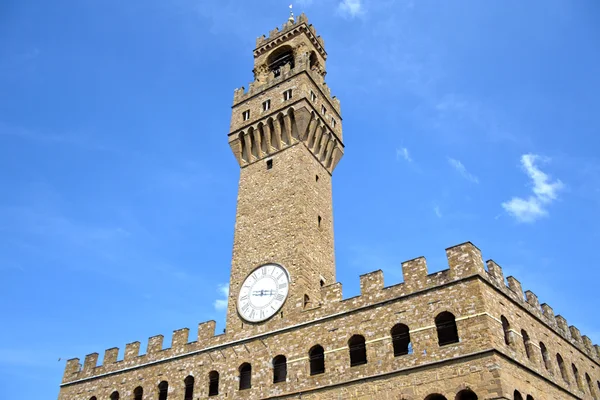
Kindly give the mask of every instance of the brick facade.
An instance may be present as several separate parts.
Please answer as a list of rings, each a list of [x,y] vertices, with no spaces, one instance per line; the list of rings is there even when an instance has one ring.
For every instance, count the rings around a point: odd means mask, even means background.
[[[142,399],[153,400],[180,399],[386,399],[427,400],[456,399],[532,399],[600,399],[600,348],[536,298],[535,293],[522,291],[520,283],[513,277],[504,278],[501,268],[491,260],[484,264],[480,251],[470,242],[446,249],[449,269],[428,275],[426,260],[422,257],[402,263],[404,282],[386,288],[381,270],[360,276],[361,295],[342,300],[342,287],[335,278],[331,185],[331,175],[343,154],[341,108],[324,83],[326,54],[323,41],[303,15],[258,40],[255,51],[255,79],[247,92],[243,88],[235,91],[229,143],[241,169],[232,260],[226,334],[216,335],[214,320],[198,325],[198,341],[188,342],[188,328],[174,331],[170,347],[165,348],[162,335],[149,338],[145,354],[140,354],[140,342],[127,344],[123,361],[117,359],[118,348],[107,349],[100,365],[97,352],[86,356],[82,367],[78,358],[67,362],[58,400]],[[245,322],[237,313],[236,300],[242,282],[255,267],[274,261],[288,269],[291,279],[289,296],[280,311],[267,321],[254,324]],[[294,62],[271,70],[275,56],[286,55],[288,45]]]

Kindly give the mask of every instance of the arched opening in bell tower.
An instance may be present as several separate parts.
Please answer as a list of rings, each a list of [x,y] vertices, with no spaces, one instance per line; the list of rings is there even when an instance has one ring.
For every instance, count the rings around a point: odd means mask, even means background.
[[[281,68],[285,65],[289,64],[291,69],[293,69],[295,64],[294,61],[294,55],[292,47],[288,45],[284,45],[274,50],[269,56],[267,60],[267,64],[269,71],[273,73],[275,77],[280,76],[281,72]]]

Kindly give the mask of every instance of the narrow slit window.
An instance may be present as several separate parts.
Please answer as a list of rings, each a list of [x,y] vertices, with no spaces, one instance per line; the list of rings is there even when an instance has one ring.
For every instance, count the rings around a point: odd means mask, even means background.
[[[209,374],[209,387],[208,396],[215,396],[219,394],[219,373],[216,371],[211,371]]]
[[[412,349],[411,348],[409,328],[403,324],[397,324],[391,329],[391,333],[394,355],[395,357],[410,354]]]
[[[270,159],[266,161],[266,165],[268,170],[271,169],[272,169],[273,165],[273,161],[274,160]]]
[[[303,304],[303,308],[305,309],[310,307],[310,299],[308,295],[306,294],[304,295]]]
[[[292,99],[292,89],[289,89],[285,91],[283,95],[284,99],[284,101],[288,101],[288,100]]]
[[[313,103],[316,99],[316,96],[314,92],[311,89],[310,94],[310,98],[312,102],[313,100]]]
[[[240,366],[239,371],[239,390],[251,389],[251,379],[252,369],[250,364],[248,363],[244,363]]]
[[[350,359],[350,366],[352,367],[368,363],[367,362],[367,357],[365,339],[362,335],[353,335],[348,342],[349,351]]]
[[[332,124],[332,128],[333,126],[335,129],[336,125],[336,121],[333,117],[331,120]]]
[[[322,227],[321,226],[322,217],[320,216],[318,216],[318,227]]]
[[[168,382],[164,381],[163,381],[158,385],[159,393],[158,400],[167,400],[168,396]]]
[[[264,101],[262,105],[263,105],[263,111],[268,111],[270,108],[270,99],[265,101]]]
[[[193,400],[194,394],[194,381],[195,381],[193,376],[187,376],[184,381],[185,387],[184,400]]]
[[[250,110],[247,110],[242,113],[243,120],[246,121],[250,119]]]
[[[310,375],[314,375],[321,374],[325,372],[325,364],[324,351],[323,346],[317,345],[309,350],[309,353]]]
[[[286,357],[282,355],[277,355],[273,360],[273,383],[285,382],[287,378],[287,362]]]
[[[315,177],[315,181],[318,182],[319,181],[319,177],[317,174]]]
[[[321,109],[321,113],[324,115],[326,115],[327,111],[327,109],[325,108],[326,107],[322,105]]]

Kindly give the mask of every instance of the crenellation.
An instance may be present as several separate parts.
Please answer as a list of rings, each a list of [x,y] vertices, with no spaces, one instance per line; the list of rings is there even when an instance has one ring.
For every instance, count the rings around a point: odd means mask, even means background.
[[[321,288],[321,294],[322,300],[324,305],[332,303],[338,303],[342,301],[343,296],[342,289],[342,284],[339,282],[337,282],[332,284],[325,286]]]
[[[384,287],[384,278],[382,270],[377,270],[360,276],[360,282],[361,296],[368,296],[369,298],[373,295],[381,291]]]
[[[213,320],[209,320],[198,325],[198,334],[197,339],[198,343],[202,343],[202,341],[207,341],[214,337],[215,335],[216,322]]]
[[[466,242],[446,249],[446,254],[452,277],[456,279],[462,278],[473,275],[478,275],[485,276],[484,264],[480,250],[470,242]]]
[[[490,259],[486,263],[488,271],[488,275],[497,286],[502,287],[506,286],[502,268],[494,261]]]
[[[541,306],[542,312],[547,321],[552,327],[556,327],[557,324],[556,321],[553,309],[548,304],[544,303]]]
[[[82,372],[85,374],[89,374],[93,372],[93,370],[97,367],[97,363],[99,355],[98,353],[92,353],[85,356],[83,368]]]
[[[425,286],[426,280],[428,273],[427,269],[427,265],[425,257],[419,257],[414,259],[406,261],[401,264],[402,266],[403,279],[406,286],[409,290],[414,291],[423,289]]]
[[[592,341],[591,340],[587,335],[583,335],[582,338],[583,343],[585,348],[587,351],[588,355],[595,357],[595,352]]]
[[[164,336],[162,335],[157,335],[152,337],[151,336],[148,340],[147,349],[147,355],[152,355],[157,353],[163,350],[163,342]]]
[[[526,302],[533,307],[536,313],[540,313],[540,304],[538,298],[536,294],[529,290],[525,291]]]
[[[173,332],[171,344],[171,348],[175,353],[179,353],[183,351],[188,342],[189,334],[189,328],[182,328]]]
[[[140,345],[141,345],[139,341],[138,341],[130,343],[126,344],[126,346],[124,356],[124,361],[126,362],[130,362],[134,360],[138,357],[139,357]]]
[[[569,330],[571,338],[574,341],[578,344],[583,344],[580,331],[578,328],[572,325],[570,327],[569,325]]]
[[[81,370],[82,367],[79,358],[73,358],[68,360],[67,360],[64,373],[63,376],[63,380],[61,381],[66,382],[72,380],[74,376],[77,376]]]
[[[570,340],[570,331],[568,327],[568,324],[565,318],[558,314],[555,318],[557,323],[557,326],[559,330],[563,335],[565,337]]]
[[[118,347],[114,347],[106,350],[105,351],[103,359],[102,366],[107,366],[116,363],[118,357],[119,349]]]
[[[524,292],[516,277],[504,278],[502,268],[491,259],[484,264],[480,250],[469,241],[446,249],[448,268],[430,274],[424,256],[402,262],[403,282],[385,288],[382,269],[360,275],[360,295],[343,300],[342,283],[336,282],[331,191],[331,176],[344,151],[340,103],[325,82],[327,56],[324,42],[303,13],[255,40],[253,82],[235,90],[228,140],[240,168],[226,328],[217,336],[215,320],[198,324],[197,340],[190,343],[188,327],[173,331],[170,348],[163,349],[164,335],[149,337],[146,354],[140,355],[140,342],[127,343],[123,361],[117,361],[119,348],[106,349],[102,366],[98,366],[98,353],[87,355],[82,368],[78,359],[67,360],[59,400],[110,398],[118,391],[122,398],[140,398],[139,385],[143,390],[143,398],[165,398],[158,382],[168,382],[168,398],[303,398],[314,400],[329,398],[363,399],[399,397],[414,399],[517,398],[515,388],[527,392],[522,398],[581,398],[570,370],[563,380],[558,364],[577,367],[581,376],[589,372],[596,381],[600,364],[600,348],[555,312],[530,290]],[[267,268],[274,263],[282,267],[278,274]],[[251,364],[251,374],[242,375],[246,370],[245,362]],[[187,375],[197,379],[190,388]]]
[[[511,276],[510,276],[505,279],[507,280],[509,289],[516,295],[516,299],[519,301],[524,301],[524,296],[521,284],[515,277]]]

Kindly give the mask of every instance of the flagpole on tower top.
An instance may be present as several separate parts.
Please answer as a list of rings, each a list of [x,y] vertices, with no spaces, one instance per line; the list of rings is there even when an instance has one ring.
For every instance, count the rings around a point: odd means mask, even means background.
[[[290,11],[290,15],[289,20],[290,22],[294,23],[293,6],[292,4],[289,5]]]

